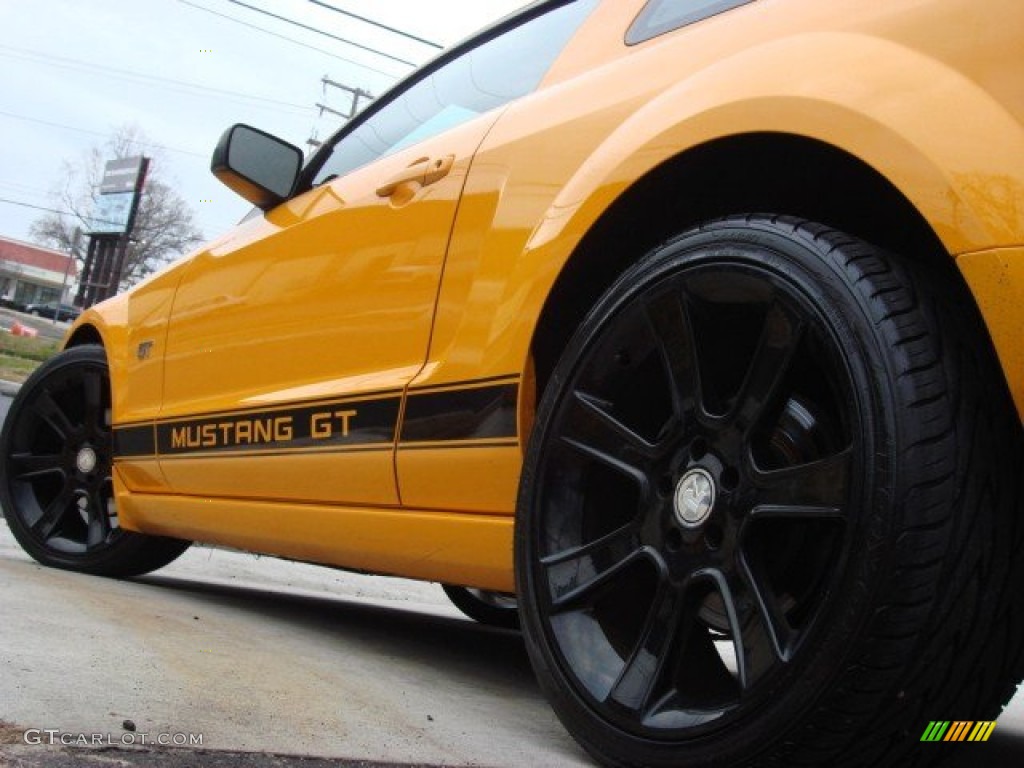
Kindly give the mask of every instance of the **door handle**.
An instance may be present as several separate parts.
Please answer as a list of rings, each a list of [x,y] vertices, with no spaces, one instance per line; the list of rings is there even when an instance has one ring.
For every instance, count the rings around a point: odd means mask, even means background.
[[[388,197],[392,195],[403,185],[411,183],[417,183],[423,187],[437,182],[447,176],[454,164],[455,156],[450,154],[439,158],[424,157],[417,160],[394,176],[376,190],[378,197]]]

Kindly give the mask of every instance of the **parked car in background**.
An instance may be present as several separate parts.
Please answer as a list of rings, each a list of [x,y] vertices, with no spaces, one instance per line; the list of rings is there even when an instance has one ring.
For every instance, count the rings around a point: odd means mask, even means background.
[[[29,304],[25,306],[24,311],[25,313],[41,317],[67,322],[75,320],[80,316],[81,310],[75,306],[61,303],[51,302],[36,304]]]
[[[300,149],[247,125],[231,127],[213,153],[213,173],[259,209],[235,230],[130,291],[86,311],[70,331],[64,351],[37,370],[12,405],[0,442],[0,496],[12,533],[40,563],[122,577],[162,567],[196,539],[326,565],[443,582],[470,615],[521,630],[541,687],[569,732],[599,761],[615,766],[915,766],[942,754],[930,740],[936,721],[980,721],[972,739],[985,736],[1024,672],[1024,8],[1021,0],[542,0],[439,56],[353,118],[306,162]]]

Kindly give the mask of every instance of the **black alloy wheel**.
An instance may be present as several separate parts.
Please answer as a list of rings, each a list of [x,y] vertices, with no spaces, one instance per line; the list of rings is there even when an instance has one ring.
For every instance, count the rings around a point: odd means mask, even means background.
[[[683,234],[629,269],[589,314],[556,368],[537,416],[521,484],[516,540],[518,590],[528,649],[542,686],[569,731],[597,758],[608,765],[745,765],[781,759],[800,765],[844,756],[863,765],[864,753],[844,752],[845,739],[885,711],[884,685],[914,677],[914,643],[934,639],[927,628],[942,609],[935,588],[945,567],[932,553],[949,540],[956,451],[946,373],[935,351],[935,327],[884,253],[839,233],[781,218],[728,219]],[[848,703],[857,685],[880,687],[874,711],[830,724],[825,712]],[[999,695],[990,690],[981,708],[990,713]],[[893,740],[908,743],[897,717]],[[923,549],[910,551],[903,543],[912,535]],[[886,645],[889,622],[901,632]],[[910,585],[904,573],[923,568]]]
[[[515,630],[519,630],[518,603],[514,595],[498,592],[444,584],[442,588],[446,595],[457,608],[468,617],[484,625]]]
[[[43,564],[96,574],[126,576],[148,572],[169,563],[188,547],[188,542],[127,532],[119,527],[112,480],[113,440],[109,375],[105,355],[101,347],[85,346],[65,351],[42,365],[22,387],[8,414],[0,440],[3,474],[0,497],[9,527],[26,552]]]

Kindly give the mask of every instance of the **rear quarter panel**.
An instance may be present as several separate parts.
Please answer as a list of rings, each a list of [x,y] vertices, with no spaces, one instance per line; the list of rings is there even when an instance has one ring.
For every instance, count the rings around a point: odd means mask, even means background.
[[[948,0],[875,3],[761,0],[630,48],[622,37],[642,3],[604,3],[550,73],[549,87],[513,105],[483,143],[469,177],[448,257],[427,367],[415,383],[429,385],[529,369],[529,344],[553,284],[583,237],[626,189],[670,159],[709,141],[748,133],[779,132],[820,140],[854,155],[888,179],[924,215],[952,257],[1024,242],[1024,107],[1022,103],[1024,6],[1008,0],[989,3],[981,14],[976,3]],[[427,457],[398,452],[403,499],[420,499],[452,509],[464,502],[456,479],[460,465],[426,467]],[[511,457],[491,466],[508,490],[501,508],[511,513],[519,464]],[[1008,372],[1019,403],[1024,371]],[[523,390],[520,406],[528,410],[530,393]],[[520,449],[528,437],[528,424],[520,430]]]

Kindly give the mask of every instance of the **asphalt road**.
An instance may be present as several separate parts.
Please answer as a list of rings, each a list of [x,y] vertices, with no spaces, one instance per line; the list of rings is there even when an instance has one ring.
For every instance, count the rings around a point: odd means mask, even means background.
[[[70,326],[66,321],[56,322],[50,319],[30,315],[5,308],[0,308],[0,326],[9,328],[13,322],[18,322],[35,329],[41,336],[55,340],[61,340]]]
[[[277,767],[332,765],[578,766],[591,764],[558,724],[535,684],[519,634],[482,627],[461,617],[436,585],[349,574],[228,551],[195,547],[173,565],[146,577],[121,582],[39,567],[18,548],[5,525],[0,524],[0,764],[27,768],[93,765]],[[1024,696],[1017,695],[987,744],[922,744],[953,759],[945,765],[994,768],[1024,765]],[[138,746],[164,734],[170,741],[202,737],[201,746],[156,749]],[[66,746],[46,746],[47,730],[56,731],[53,740],[76,742]],[[8,398],[0,398],[0,418],[7,413]],[[81,739],[99,739],[101,744],[83,748]]]

